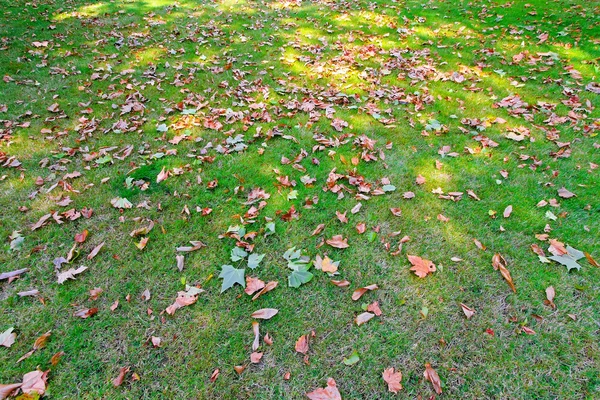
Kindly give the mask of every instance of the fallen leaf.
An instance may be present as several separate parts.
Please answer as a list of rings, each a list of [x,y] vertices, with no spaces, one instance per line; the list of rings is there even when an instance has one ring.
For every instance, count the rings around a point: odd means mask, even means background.
[[[255,363],[253,364],[259,363],[263,356],[263,353],[259,352],[253,352],[250,357],[251,363]]]
[[[83,308],[83,309],[76,311],[73,315],[80,318],[85,319],[86,319],[94,315],[98,312],[98,308]]]
[[[246,279],[246,287],[244,291],[246,294],[251,295],[265,287],[265,282],[257,278],[247,276],[245,279]]]
[[[74,240],[78,243],[84,243],[87,238],[88,234],[88,230],[84,230],[80,233],[76,234]]]
[[[254,338],[252,346],[252,350],[255,351],[257,350],[260,344],[259,341],[260,339],[259,324],[257,321],[253,321],[252,324],[253,331],[254,335]]]
[[[442,393],[441,384],[440,378],[439,377],[436,371],[431,367],[430,363],[426,363],[425,366],[426,370],[425,368],[424,375],[425,379],[430,381],[435,391],[438,395]]]
[[[512,205],[510,205],[506,207],[503,213],[503,217],[505,218],[509,218],[513,210],[513,209]]]
[[[265,308],[256,311],[250,316],[253,318],[259,319],[263,319],[267,320],[270,319],[274,316],[279,312],[277,309],[269,308]]]
[[[411,255],[407,255],[407,257],[412,266],[410,270],[414,272],[418,277],[423,278],[427,276],[428,274],[436,271],[436,267],[432,261],[416,256]]]
[[[402,375],[400,371],[395,372],[395,370],[392,366],[391,368],[385,369],[382,375],[384,380],[388,385],[388,389],[390,392],[397,393],[403,388],[401,384],[402,379]]]
[[[118,375],[114,380],[113,378],[112,382],[115,387],[119,387],[123,382],[125,378],[127,373],[130,371],[130,367],[121,367]]]
[[[14,384],[0,384],[0,400],[3,400],[9,397],[14,391],[22,386],[22,383],[18,383]]]
[[[375,284],[371,284],[373,285],[366,286],[355,290],[352,295],[352,300],[356,301],[360,299],[367,291],[371,291],[379,289],[377,288],[379,287]]]
[[[319,224],[312,233],[311,236],[315,236],[321,233],[323,230],[325,226],[325,224]]]
[[[305,394],[311,400],[342,400],[341,394],[337,388],[335,380],[332,378],[328,378],[327,387],[323,388],[319,388],[313,391]]]
[[[162,341],[160,337],[151,336],[151,343],[152,343],[154,348],[158,348],[161,347],[161,343]]]
[[[309,334],[306,334],[299,337],[295,344],[295,351],[299,353],[306,354],[309,350]]]
[[[342,237],[342,235],[335,235],[330,239],[326,240],[326,243],[335,248],[343,249],[349,247],[347,240]]]
[[[63,351],[59,351],[53,355],[50,361],[53,366],[56,366],[59,362],[62,357],[65,353]]]
[[[252,301],[256,300],[257,299],[262,295],[272,290],[277,287],[278,283],[278,281],[271,281],[267,283],[263,289],[258,292],[252,297]]]
[[[547,299],[543,302],[548,305],[553,309],[556,309],[556,306],[553,300],[554,300],[555,296],[555,290],[553,286],[549,286],[545,291]]]
[[[568,190],[564,187],[563,187],[558,190],[558,196],[566,199],[576,196],[576,195]]]
[[[374,302],[368,305],[366,310],[373,313],[377,316],[381,316],[382,314],[382,312],[379,306],[379,302],[377,301]]]
[[[38,337],[34,343],[32,350],[20,358],[17,362],[18,363],[28,358],[36,351],[45,347],[49,338],[51,335],[51,331],[49,331]]]
[[[75,275],[77,275],[83,272],[88,268],[84,266],[80,266],[80,267],[76,269],[72,268],[66,271],[59,273],[58,272],[57,279],[59,284],[63,284],[66,280],[71,279],[75,279]]]
[[[350,285],[350,282],[346,280],[331,280],[330,282],[336,286],[341,287],[346,287]]]
[[[460,303],[460,305],[467,319],[471,319],[471,318],[476,312],[475,310],[469,307],[463,303]]]
[[[46,390],[46,383],[49,371],[50,370],[44,371],[37,370],[28,373],[23,376],[23,381],[21,385],[21,389],[23,393],[32,395],[36,393],[40,395],[40,397],[43,396]]]
[[[375,315],[375,314],[369,312],[366,312],[359,314],[355,319],[356,324],[359,326],[367,322],[376,316]]]
[[[511,276],[507,268],[507,263],[505,259],[497,252],[492,259],[492,264],[495,270],[500,270],[502,275],[509,285],[516,294],[516,289]]]
[[[199,294],[205,291],[192,286],[187,289],[187,291],[179,291],[176,299],[174,303],[165,309],[168,315],[172,315],[180,308],[194,304],[197,300]]]
[[[105,244],[105,242],[102,242],[93,249],[87,257],[88,260],[90,260],[94,258]]]
[[[7,329],[7,330],[0,334],[0,346],[3,346],[8,348],[12,346],[12,345],[15,341],[16,337],[16,333],[13,332],[14,328],[12,327]]]

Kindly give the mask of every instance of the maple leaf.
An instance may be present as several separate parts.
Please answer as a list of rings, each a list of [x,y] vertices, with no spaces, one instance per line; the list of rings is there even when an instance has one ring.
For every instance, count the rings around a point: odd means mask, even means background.
[[[416,256],[411,255],[407,255],[409,261],[413,266],[409,269],[412,271],[419,277],[422,278],[426,277],[428,274],[436,271],[436,267],[432,261]]]
[[[313,391],[305,394],[311,400],[342,400],[342,398],[335,381],[333,378],[328,378],[327,382],[327,386],[324,388],[319,388]]]
[[[265,287],[265,282],[257,278],[247,276],[245,279],[246,279],[246,287],[244,291],[246,294],[251,295]]]
[[[176,299],[174,303],[168,307],[166,309],[167,314],[172,315],[180,308],[194,304],[197,300],[199,294],[205,291],[196,287],[192,286],[193,287],[188,287],[186,291],[179,291]]]
[[[341,249],[348,248],[349,246],[347,242],[347,239],[344,239],[342,235],[335,235],[330,239],[326,240],[326,243],[333,247]]]
[[[218,277],[223,279],[221,290],[221,293],[230,288],[236,284],[238,284],[245,288],[245,283],[244,279],[245,269],[237,269],[230,265],[223,265],[221,272]]]
[[[59,284],[63,284],[66,280],[71,279],[75,279],[75,275],[77,275],[83,272],[88,268],[84,266],[80,266],[80,267],[76,269],[72,268],[66,271],[57,274],[57,279]]]
[[[402,374],[400,371],[396,371],[392,366],[391,368],[385,369],[382,374],[384,381],[387,383],[389,392],[397,393],[403,388],[401,384],[402,378]]]
[[[23,381],[21,385],[21,389],[25,394],[32,395],[37,393],[38,395],[43,396],[46,390],[46,383],[49,371],[50,370],[44,371],[37,370],[28,373],[23,376]]]

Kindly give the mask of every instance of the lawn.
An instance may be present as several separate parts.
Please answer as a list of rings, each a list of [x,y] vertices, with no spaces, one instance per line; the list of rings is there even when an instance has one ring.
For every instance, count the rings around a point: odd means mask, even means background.
[[[600,5],[592,1],[368,1],[120,0],[102,1],[0,0],[0,275],[0,384],[16,384],[12,396],[76,399],[280,399],[329,398],[360,399],[432,398],[491,399],[600,399],[600,155]],[[315,389],[327,387],[328,377],[338,385],[316,398]],[[0,386],[0,399],[10,391]]]

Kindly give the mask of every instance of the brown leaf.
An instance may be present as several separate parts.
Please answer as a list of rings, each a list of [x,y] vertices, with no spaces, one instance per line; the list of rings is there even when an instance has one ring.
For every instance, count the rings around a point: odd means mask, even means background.
[[[99,296],[103,293],[103,289],[101,288],[95,288],[90,290],[90,299],[93,300],[97,300]]]
[[[217,369],[215,369],[211,375],[210,379],[210,382],[215,382],[218,377],[220,373],[220,371],[217,367]]]
[[[366,286],[358,289],[353,292],[352,296],[352,300],[356,301],[360,299],[367,291],[377,290],[378,288],[379,287],[375,284],[371,284],[373,285]]]
[[[264,288],[265,286],[265,282],[257,278],[246,276],[246,287],[244,291],[246,294],[251,295],[256,292]]]
[[[234,366],[234,368],[235,372],[239,375],[240,374],[244,371],[246,367],[244,366]]]
[[[66,280],[71,279],[75,279],[75,275],[77,275],[83,272],[88,268],[84,266],[80,266],[80,267],[76,269],[72,268],[66,271],[62,272],[57,275],[57,280],[59,284],[63,284]]]
[[[141,296],[142,301],[149,301],[151,298],[151,294],[149,290],[150,289],[145,289],[141,295],[140,298]]]
[[[119,301],[117,300],[110,306],[110,310],[113,311],[117,310],[116,309],[119,305]]]
[[[17,362],[18,363],[28,358],[36,351],[45,347],[49,338],[51,335],[51,330],[38,337],[34,343],[32,350],[20,358]]]
[[[350,282],[346,280],[331,280],[330,282],[336,286],[341,287],[346,287],[350,285]]]
[[[127,373],[130,371],[130,367],[121,367],[118,375],[112,382],[115,387],[119,387],[123,382],[125,378]]]
[[[423,176],[419,174],[416,179],[415,181],[417,183],[415,184],[422,185],[426,182],[426,180]]]
[[[359,314],[355,319],[356,324],[359,326],[367,322],[376,316],[375,315],[375,314],[369,312],[366,312]]]
[[[413,266],[409,269],[414,272],[418,277],[423,278],[427,276],[428,274],[436,271],[436,268],[433,262],[431,261],[417,256],[407,255],[409,261]]]
[[[502,275],[509,285],[516,294],[516,289],[511,276],[507,268],[507,263],[505,259],[497,252],[492,259],[492,264],[495,270],[500,270]]]
[[[88,260],[90,260],[94,258],[105,244],[105,242],[102,242],[93,249],[87,257]]]
[[[152,336],[151,338],[151,342],[154,348],[158,348],[162,346],[161,345],[162,339],[159,337]]]
[[[84,230],[80,233],[76,234],[74,240],[78,243],[84,243],[87,238],[88,234],[88,230]]]
[[[59,362],[62,357],[65,353],[63,351],[59,351],[53,355],[50,361],[53,366],[56,366]]]
[[[402,373],[399,371],[395,372],[394,368],[392,366],[391,368],[385,369],[382,375],[384,380],[388,385],[388,389],[390,392],[397,393],[403,388],[401,384],[402,377]]]
[[[325,226],[325,224],[319,224],[313,232],[312,232],[311,236],[315,236],[321,233],[323,230]]]
[[[471,319],[471,318],[476,312],[475,310],[469,307],[463,303],[460,303],[460,305],[467,319]]]
[[[270,319],[274,316],[279,312],[277,309],[269,308],[265,308],[256,311],[250,316],[253,318],[259,319],[263,319],[267,320]]]
[[[45,371],[36,370],[28,373],[23,376],[23,381],[21,386],[21,390],[26,394],[33,394],[37,393],[41,396],[43,396],[46,390],[46,383],[49,370]]]
[[[337,388],[335,380],[332,378],[328,378],[327,387],[323,388],[319,388],[313,391],[305,394],[311,400],[342,400],[341,394]]]
[[[306,354],[309,350],[309,334],[306,334],[299,337],[295,344],[295,351],[299,353]]]
[[[547,300],[544,301],[545,304],[549,305],[552,309],[556,309],[556,306],[553,300],[554,300],[555,296],[555,290],[553,286],[549,286],[545,291]]]
[[[513,209],[512,205],[510,205],[506,207],[503,213],[503,217],[505,218],[509,218],[513,210]]]
[[[198,294],[204,292],[204,290],[195,288],[196,287],[191,287],[187,292],[183,291],[179,291],[176,299],[174,303],[165,309],[168,315],[172,315],[180,308],[194,304],[197,300]]]
[[[356,229],[359,234],[363,234],[366,230],[366,224],[364,223],[359,223],[356,225]]]
[[[250,357],[251,363],[255,363],[253,364],[259,363],[263,356],[263,353],[259,352],[253,352]]]
[[[15,341],[16,337],[16,333],[12,332],[14,328],[9,328],[4,332],[0,334],[0,346],[3,346],[8,348],[12,346],[12,345]]]
[[[335,248],[343,249],[349,247],[347,240],[342,237],[342,235],[335,235],[330,239],[326,240],[326,243]]]
[[[431,367],[430,363],[426,363],[425,366],[426,370],[425,368],[424,375],[425,379],[430,381],[435,391],[438,395],[442,393],[441,384],[440,378],[439,377],[436,371]]]
[[[395,216],[400,217],[402,213],[401,209],[399,208],[390,208],[391,213]]]
[[[14,384],[0,384],[0,400],[3,400],[9,397],[14,391],[22,386],[22,383],[18,383]]]
[[[98,308],[85,308],[75,312],[74,315],[75,317],[79,317],[83,319],[86,319],[94,315],[98,312]]]
[[[264,336],[263,340],[265,343],[266,344],[270,346],[273,344],[273,339],[268,333]]]
[[[177,267],[180,272],[183,271],[184,267],[185,256],[183,255],[176,255],[176,257]]]
[[[566,198],[567,199],[576,196],[576,195],[568,190],[564,187],[563,187],[558,190],[558,196],[562,198]]]
[[[348,221],[347,217],[346,216],[347,212],[342,213],[336,210],[336,215],[338,219],[341,223],[347,223]]]
[[[584,252],[584,254],[586,258],[591,265],[596,267],[600,267],[600,264],[593,258],[592,257],[590,253]]]
[[[486,246],[482,244],[479,240],[475,239],[473,239],[474,244],[480,249],[484,251],[486,250]]]
[[[382,312],[379,306],[379,302],[377,301],[375,301],[367,306],[367,311],[374,313],[377,316],[381,316],[382,314]]]
[[[567,254],[568,252],[565,247],[564,243],[558,241],[558,240],[554,239],[550,239],[549,242],[550,242],[550,246],[548,250],[550,252],[554,255],[557,256],[561,256]]]
[[[278,281],[269,281],[265,286],[265,287],[253,296],[252,301],[256,300],[257,299],[262,295],[272,290],[277,287],[278,283]]]
[[[254,335],[254,338],[252,346],[252,351],[256,351],[260,345],[259,341],[260,339],[259,324],[257,321],[253,321],[252,324],[253,331]]]

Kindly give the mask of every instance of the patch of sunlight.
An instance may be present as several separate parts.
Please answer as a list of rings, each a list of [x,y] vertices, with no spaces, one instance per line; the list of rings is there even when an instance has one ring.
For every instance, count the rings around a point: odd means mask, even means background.
[[[154,47],[144,49],[134,52],[134,56],[138,64],[140,63],[144,64],[153,63],[159,62],[162,56],[166,55],[166,49],[162,48]]]

